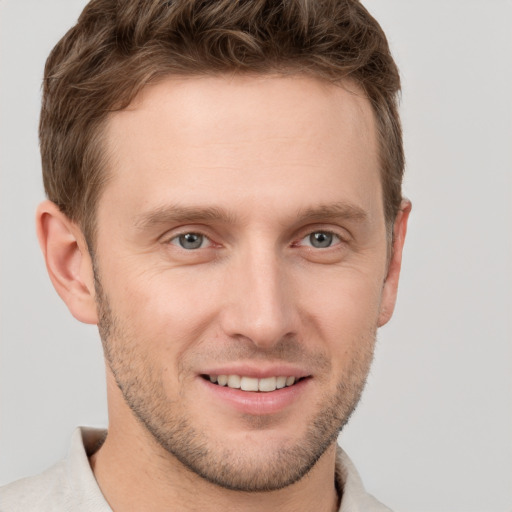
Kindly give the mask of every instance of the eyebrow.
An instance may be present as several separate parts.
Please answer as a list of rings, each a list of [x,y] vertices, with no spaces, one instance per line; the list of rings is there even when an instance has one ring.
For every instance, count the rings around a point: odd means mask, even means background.
[[[338,202],[301,209],[297,213],[297,218],[301,221],[323,221],[343,219],[346,220],[362,222],[368,218],[368,214],[364,209],[357,205],[351,203],[341,202]]]
[[[186,222],[210,222],[214,221],[229,224],[233,224],[235,220],[234,216],[223,209],[216,207],[201,207],[173,205],[166,205],[154,209],[137,216],[134,223],[136,228],[143,231],[159,225]]]
[[[217,207],[204,207],[173,205],[166,205],[155,208],[136,217],[134,224],[137,229],[143,231],[162,225],[177,223],[200,222],[218,222],[226,224],[235,224],[237,216],[224,209]],[[342,219],[361,222],[368,218],[368,214],[364,209],[354,204],[343,202],[338,202],[298,209],[295,216],[296,222],[316,222]]]

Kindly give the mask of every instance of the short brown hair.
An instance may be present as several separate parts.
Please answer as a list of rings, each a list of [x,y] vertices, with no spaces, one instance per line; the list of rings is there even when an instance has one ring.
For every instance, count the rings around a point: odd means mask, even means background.
[[[102,129],[110,112],[126,108],[140,90],[147,84],[165,76],[234,73],[302,73],[333,82],[349,79],[357,83],[371,102],[377,121],[385,215],[388,224],[393,221],[400,207],[404,160],[400,122],[397,109],[400,80],[398,70],[391,56],[386,38],[378,23],[357,0],[92,0],[84,9],[77,22],[57,44],[46,61],[40,128],[40,139],[44,184],[47,195],[72,220],[79,223],[89,242],[93,241],[96,206],[107,175]]]

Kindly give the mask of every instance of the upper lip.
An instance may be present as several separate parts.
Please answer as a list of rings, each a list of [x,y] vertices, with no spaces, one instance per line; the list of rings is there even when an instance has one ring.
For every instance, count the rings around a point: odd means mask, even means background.
[[[261,379],[265,378],[282,376],[300,378],[311,376],[311,373],[306,370],[293,365],[285,364],[277,364],[267,365],[261,364],[257,365],[253,364],[231,364],[223,366],[219,366],[208,368],[199,372],[200,375],[234,375],[243,376]]]

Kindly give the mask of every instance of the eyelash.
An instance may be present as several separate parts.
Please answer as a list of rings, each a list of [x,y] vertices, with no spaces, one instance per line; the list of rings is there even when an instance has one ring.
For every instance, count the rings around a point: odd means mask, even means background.
[[[200,232],[190,231],[180,233],[167,240],[168,244],[174,245],[186,251],[194,251],[200,249],[205,249],[210,247],[215,244],[208,236]],[[338,245],[345,241],[339,234],[333,231],[319,229],[317,230],[310,231],[300,238],[298,242],[293,242],[292,247],[299,247],[301,242],[309,238],[310,242],[312,236],[318,234],[327,235],[328,239],[331,238],[329,246],[323,247],[315,247],[312,243],[308,245],[304,245],[304,247],[308,247],[312,249],[329,249]],[[180,243],[180,239],[189,235],[194,235],[202,238],[200,245],[196,247],[186,248]],[[204,241],[208,241],[209,245],[206,247],[202,247]],[[322,243],[321,239],[318,243]]]
[[[209,237],[199,232],[189,231],[187,232],[181,233],[174,236],[168,240],[168,243],[179,247],[184,250],[190,251],[198,249],[203,249],[206,247],[201,247],[206,239],[212,246],[214,244]],[[188,249],[179,244],[180,238],[185,237],[189,235],[194,235],[203,238],[199,247],[190,248]]]
[[[306,247],[310,247],[314,249],[328,249],[333,247],[343,242],[342,237],[336,233],[332,231],[327,230],[323,230],[315,230],[310,232],[300,239],[300,241],[305,241],[303,240],[308,239],[312,242],[311,237],[319,234],[326,235],[331,238],[331,244],[326,247],[316,247],[313,245],[306,245]],[[319,242],[322,243],[322,241]]]

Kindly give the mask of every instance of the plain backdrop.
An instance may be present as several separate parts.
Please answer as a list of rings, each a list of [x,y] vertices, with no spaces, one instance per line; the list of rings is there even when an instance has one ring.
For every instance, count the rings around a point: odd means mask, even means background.
[[[358,466],[368,489],[397,512],[512,512],[512,356],[511,331],[512,303],[512,35],[512,1],[500,0],[371,0],[364,3],[385,29],[403,77],[402,113],[407,157],[406,195],[414,201],[398,303],[393,321],[380,331],[375,363],[361,404],[339,440]],[[97,330],[74,321],[54,291],[47,276],[34,231],[34,209],[43,196],[37,136],[41,78],[45,59],[52,47],[76,19],[86,2],[79,0],[0,0],[0,116],[1,214],[0,483],[40,471],[65,455],[71,432],[76,425],[107,425],[103,364]]]

